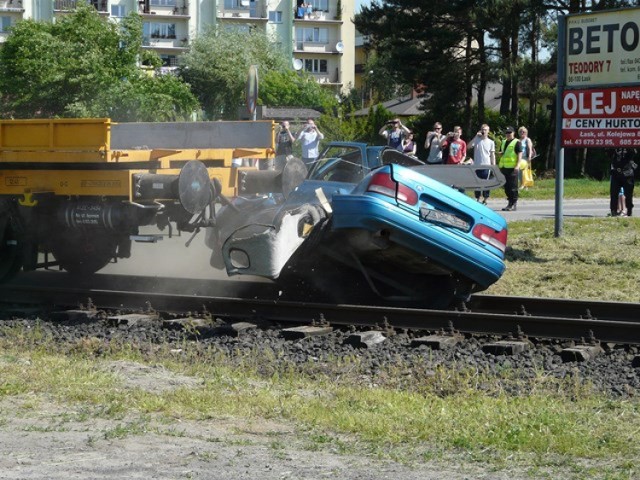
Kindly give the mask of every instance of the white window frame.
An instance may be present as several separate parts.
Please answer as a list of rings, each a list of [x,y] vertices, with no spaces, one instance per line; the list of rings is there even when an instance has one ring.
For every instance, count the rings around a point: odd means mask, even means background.
[[[9,16],[0,16],[0,33],[6,33],[11,25],[12,27],[11,17]]]
[[[328,73],[328,63],[326,59],[315,59],[307,58],[303,59],[304,65],[304,70],[310,73]]]
[[[117,18],[122,18],[126,16],[126,5],[122,4],[112,4],[111,7],[111,16]]]
[[[250,1],[248,0],[224,0],[224,7],[225,9],[234,10],[242,10],[249,9],[250,7]]]
[[[162,54],[160,56],[163,63],[163,66],[178,66],[179,63],[176,55]]]
[[[307,3],[310,3],[312,6],[314,11],[321,11],[328,12],[329,10],[329,0],[307,0]]]
[[[279,24],[283,23],[282,15],[282,11],[269,11],[268,18],[269,16],[269,22],[277,24]]]
[[[151,39],[177,39],[176,28],[176,24],[174,23],[148,22],[143,23],[143,35]]]
[[[152,6],[156,6],[165,7],[163,6],[171,7],[175,7],[177,2],[175,1],[177,0],[150,0],[150,5]]]
[[[296,38],[297,42],[311,43],[328,44],[329,42],[329,30],[326,28],[312,27],[302,27],[300,28],[296,28]]]

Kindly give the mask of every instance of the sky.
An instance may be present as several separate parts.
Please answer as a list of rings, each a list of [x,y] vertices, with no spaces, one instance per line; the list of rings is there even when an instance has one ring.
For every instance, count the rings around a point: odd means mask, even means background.
[[[357,13],[359,12],[362,5],[369,5],[371,2],[371,0],[356,0],[355,3],[355,13]]]

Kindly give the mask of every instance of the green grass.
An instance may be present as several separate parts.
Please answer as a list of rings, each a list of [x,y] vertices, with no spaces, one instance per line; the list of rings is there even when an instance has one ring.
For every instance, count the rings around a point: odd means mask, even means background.
[[[568,199],[573,199],[602,198],[606,201],[609,197],[609,181],[598,181],[590,179],[567,179],[564,183],[564,193],[563,198]],[[539,180],[535,179],[534,186],[519,192],[520,198],[530,200],[550,200],[555,198],[555,179],[547,179]],[[491,196],[495,198],[505,198],[504,191],[501,187],[491,191]]]
[[[562,237],[554,238],[554,223],[553,219],[545,220],[510,222],[506,262],[507,268],[503,277],[485,292],[498,295],[529,296],[640,302],[640,255],[636,254],[640,245],[640,218],[565,219]]]
[[[62,430],[65,422],[100,418],[113,420],[113,426],[101,435],[110,440],[154,430],[151,419],[162,419],[165,426],[180,420],[207,421],[235,418],[257,423],[263,419],[293,424],[304,447],[312,451],[327,449],[344,453],[363,453],[410,463],[462,455],[498,468],[515,465],[533,469],[557,469],[558,462],[581,478],[588,465],[606,463],[598,472],[607,472],[607,478],[633,478],[640,456],[640,444],[636,441],[640,426],[640,401],[617,401],[596,394],[576,375],[558,381],[541,373],[525,383],[508,368],[497,378],[462,365],[453,371],[431,364],[428,358],[415,359],[417,366],[389,365],[378,374],[375,385],[368,382],[356,359],[345,363],[335,362],[326,375],[318,374],[315,363],[299,368],[256,351],[231,359],[221,353],[195,344],[186,347],[179,361],[163,346],[147,358],[132,353],[131,346],[110,344],[108,348],[70,348],[54,344],[36,332],[25,332],[17,336],[9,334],[0,338],[0,400],[10,397],[22,402],[20,415],[38,414],[40,404],[53,401],[76,413],[62,420],[57,417],[56,430]],[[125,359],[162,366],[169,371],[201,379],[196,386],[181,386],[169,391],[152,391],[125,384],[122,379],[105,368],[105,360]],[[516,396],[505,393],[504,384],[519,385],[526,395]],[[267,438],[267,445],[276,451],[282,447],[279,439]]]

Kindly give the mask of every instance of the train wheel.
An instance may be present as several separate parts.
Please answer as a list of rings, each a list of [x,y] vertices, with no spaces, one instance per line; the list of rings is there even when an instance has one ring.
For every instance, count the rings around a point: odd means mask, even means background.
[[[22,256],[23,245],[17,233],[16,228],[11,219],[8,217],[4,219],[0,219],[0,282],[4,282],[8,281],[16,275],[22,266],[23,254]]]
[[[53,238],[50,243],[50,249],[62,269],[74,275],[84,276],[92,274],[100,270],[104,267],[115,257],[118,244],[117,238],[113,236],[102,234],[96,234],[90,235],[83,232],[66,232],[63,235]]]

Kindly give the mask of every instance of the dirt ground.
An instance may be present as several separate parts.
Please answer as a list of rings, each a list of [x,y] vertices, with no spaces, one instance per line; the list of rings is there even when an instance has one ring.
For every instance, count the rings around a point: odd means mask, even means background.
[[[28,396],[6,397],[0,404],[0,479],[46,479],[53,480],[92,479],[189,479],[193,478],[214,479],[344,479],[361,480],[370,479],[437,480],[489,479],[496,480],[526,478],[513,473],[485,471],[475,463],[461,465],[454,462],[448,465],[429,463],[407,465],[363,456],[345,455],[330,450],[310,451],[293,427],[268,421],[256,420],[213,419],[199,422],[146,420],[137,427],[134,420],[104,420],[89,416],[41,398]],[[193,382],[192,378],[182,378],[159,368],[153,368],[129,362],[114,362],[104,367],[123,377],[127,385],[153,390],[173,388]]]

